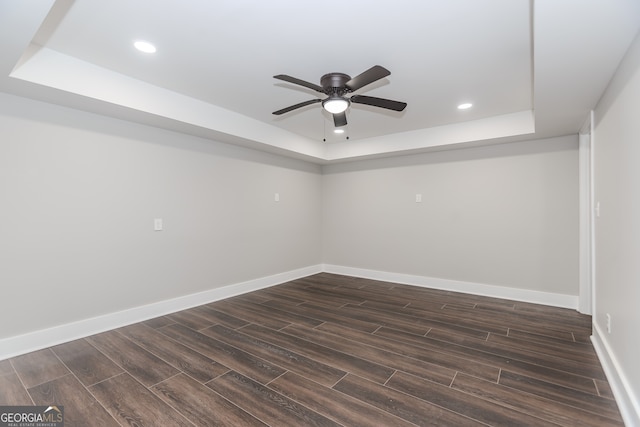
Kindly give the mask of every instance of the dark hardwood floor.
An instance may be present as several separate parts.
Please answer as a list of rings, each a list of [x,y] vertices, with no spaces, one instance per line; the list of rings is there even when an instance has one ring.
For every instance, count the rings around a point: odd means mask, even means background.
[[[623,426],[621,418],[604,374],[590,341],[591,318],[571,310],[322,273],[276,286],[74,341],[0,362],[0,405],[60,404],[65,407],[66,426],[341,426]]]

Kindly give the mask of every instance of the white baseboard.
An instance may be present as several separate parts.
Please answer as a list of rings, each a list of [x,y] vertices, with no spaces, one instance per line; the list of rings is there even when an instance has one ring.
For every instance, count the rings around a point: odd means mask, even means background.
[[[593,324],[593,335],[590,337],[613,393],[625,425],[631,427],[640,427],[640,405],[638,397],[634,395],[633,391],[630,384],[607,341],[606,336],[595,322]]]
[[[449,280],[333,265],[324,264],[311,266],[206,291],[103,315],[16,336],[0,339],[0,360],[60,344],[120,327],[216,301],[322,272],[332,273],[431,288],[447,290],[568,308],[577,308],[579,297],[474,283]]]
[[[574,309],[578,309],[578,296],[559,294],[476,283],[459,281],[404,274],[326,264],[322,266],[324,272],[365,278],[431,288],[472,294],[553,306]]]
[[[279,284],[318,273],[322,271],[322,265],[315,265],[222,287],[163,301],[91,318],[32,332],[17,336],[0,339],[0,360],[49,347],[142,321],[249,292]]]

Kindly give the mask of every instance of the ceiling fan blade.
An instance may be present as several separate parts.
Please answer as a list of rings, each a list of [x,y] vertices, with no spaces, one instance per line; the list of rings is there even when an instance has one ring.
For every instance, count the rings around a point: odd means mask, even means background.
[[[346,126],[347,124],[347,120],[345,112],[334,114],[333,115],[334,123],[335,127],[339,127]]]
[[[351,103],[356,103],[368,105],[397,111],[402,111],[406,108],[407,104],[403,102],[395,101],[381,98],[359,95],[355,95],[350,98]]]
[[[345,86],[352,91],[355,91],[363,87],[387,76],[390,75],[390,71],[381,66],[376,65],[357,76],[348,81]]]
[[[274,112],[272,114],[276,115],[280,115],[294,110],[305,106],[321,102],[321,100],[319,99],[313,99],[311,100],[306,101],[287,107],[282,109]]]
[[[324,93],[324,88],[318,85],[293,77],[286,75],[281,74],[279,75],[275,75],[274,78],[309,88],[318,92]]]

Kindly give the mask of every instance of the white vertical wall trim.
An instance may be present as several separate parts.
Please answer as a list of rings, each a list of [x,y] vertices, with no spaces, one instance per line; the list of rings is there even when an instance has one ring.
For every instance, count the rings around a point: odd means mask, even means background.
[[[593,334],[591,338],[593,344],[615,398],[617,404],[624,422],[626,426],[640,426],[640,401],[638,396],[634,396],[630,383],[607,341],[605,336],[595,321],[593,324]]]
[[[279,284],[321,272],[321,265],[315,265],[290,271],[201,292],[134,308],[78,321],[3,339],[0,340],[0,360],[38,350],[135,323],[238,295]]]
[[[579,232],[580,236],[579,241],[579,299],[578,310],[582,313],[591,315],[593,311],[592,294],[593,296],[592,283],[592,253],[591,249],[592,245],[592,235],[591,231],[592,225],[591,219],[592,215],[592,204],[591,200],[592,186],[591,174],[592,170],[591,154],[592,122],[592,111],[588,117],[579,134]]]
[[[342,266],[325,264],[323,268],[324,272],[384,281],[410,285],[472,294],[546,305],[565,308],[577,309],[578,301],[577,296],[552,293],[469,282],[389,272]]]
[[[595,203],[595,145],[596,141],[595,128],[595,110],[590,110],[590,150],[589,167],[590,173],[589,185],[590,209],[589,214],[590,222],[589,226],[590,236],[590,258],[591,298],[591,303],[592,315],[597,312],[596,307],[597,302],[596,295],[596,289],[597,285],[596,280],[596,245],[595,243],[596,233],[594,213]]]

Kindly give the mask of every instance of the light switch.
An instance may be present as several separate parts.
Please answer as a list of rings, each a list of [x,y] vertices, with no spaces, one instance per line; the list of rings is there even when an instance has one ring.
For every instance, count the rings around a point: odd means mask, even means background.
[[[275,202],[279,202],[280,201],[280,197],[279,193],[275,193],[274,196],[274,200]]]
[[[416,203],[421,203],[422,201],[422,194],[416,194],[415,199]]]
[[[163,222],[162,218],[155,218],[154,221],[154,231],[162,231],[163,229]]]

